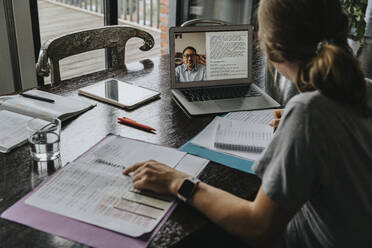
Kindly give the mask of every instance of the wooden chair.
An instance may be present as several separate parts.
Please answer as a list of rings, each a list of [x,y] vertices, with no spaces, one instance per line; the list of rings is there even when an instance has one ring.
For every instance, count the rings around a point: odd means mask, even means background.
[[[283,76],[279,74],[277,70],[273,68],[270,70],[266,65],[265,74],[265,91],[279,103],[284,107],[291,98],[299,93],[294,83],[293,83],[289,80]]]
[[[154,47],[154,40],[151,34],[133,27],[116,25],[114,26],[108,26],[66,34],[59,37],[48,40],[42,45],[36,67],[37,72],[39,76],[47,77],[51,71],[51,81],[52,85],[59,84],[61,81],[59,62],[62,59],[70,56],[97,49],[110,48],[112,61],[112,69],[120,69],[125,67],[125,47],[128,40],[133,37],[144,39],[144,44],[139,49],[143,51],[147,51]]]

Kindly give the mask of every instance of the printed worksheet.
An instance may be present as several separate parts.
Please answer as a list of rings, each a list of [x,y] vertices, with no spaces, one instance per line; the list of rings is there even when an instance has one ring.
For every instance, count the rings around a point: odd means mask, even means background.
[[[57,172],[57,174],[30,197],[26,200],[26,204],[105,228],[132,236],[137,237],[152,230],[166,213],[173,203],[173,200],[160,199],[137,193],[133,189],[131,177],[122,175],[123,169],[137,162],[153,159],[175,168],[187,154],[174,149],[113,135],[109,135],[103,140],[78,159]]]

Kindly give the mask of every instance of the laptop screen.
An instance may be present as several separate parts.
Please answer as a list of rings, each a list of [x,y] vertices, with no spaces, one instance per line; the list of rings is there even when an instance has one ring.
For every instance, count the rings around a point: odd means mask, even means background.
[[[251,63],[251,30],[249,25],[234,26],[186,27],[171,28],[170,35],[170,56],[172,84],[173,88],[184,88],[193,87],[250,83],[251,79],[250,71]]]

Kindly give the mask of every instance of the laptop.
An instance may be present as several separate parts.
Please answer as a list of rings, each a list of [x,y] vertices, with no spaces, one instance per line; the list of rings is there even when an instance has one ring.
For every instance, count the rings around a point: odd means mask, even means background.
[[[252,35],[253,29],[251,25],[221,25],[213,26],[172,27],[169,31],[170,65],[171,86],[172,98],[188,115],[198,115],[250,110],[273,108],[280,107],[280,104],[273,99],[261,89],[257,85],[253,84],[252,75]]]

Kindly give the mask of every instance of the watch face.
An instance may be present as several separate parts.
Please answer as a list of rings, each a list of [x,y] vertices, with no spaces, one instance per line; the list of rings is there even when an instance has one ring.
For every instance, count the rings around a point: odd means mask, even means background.
[[[189,179],[185,179],[178,191],[179,194],[187,198],[190,196],[193,191],[195,184],[191,181]]]

